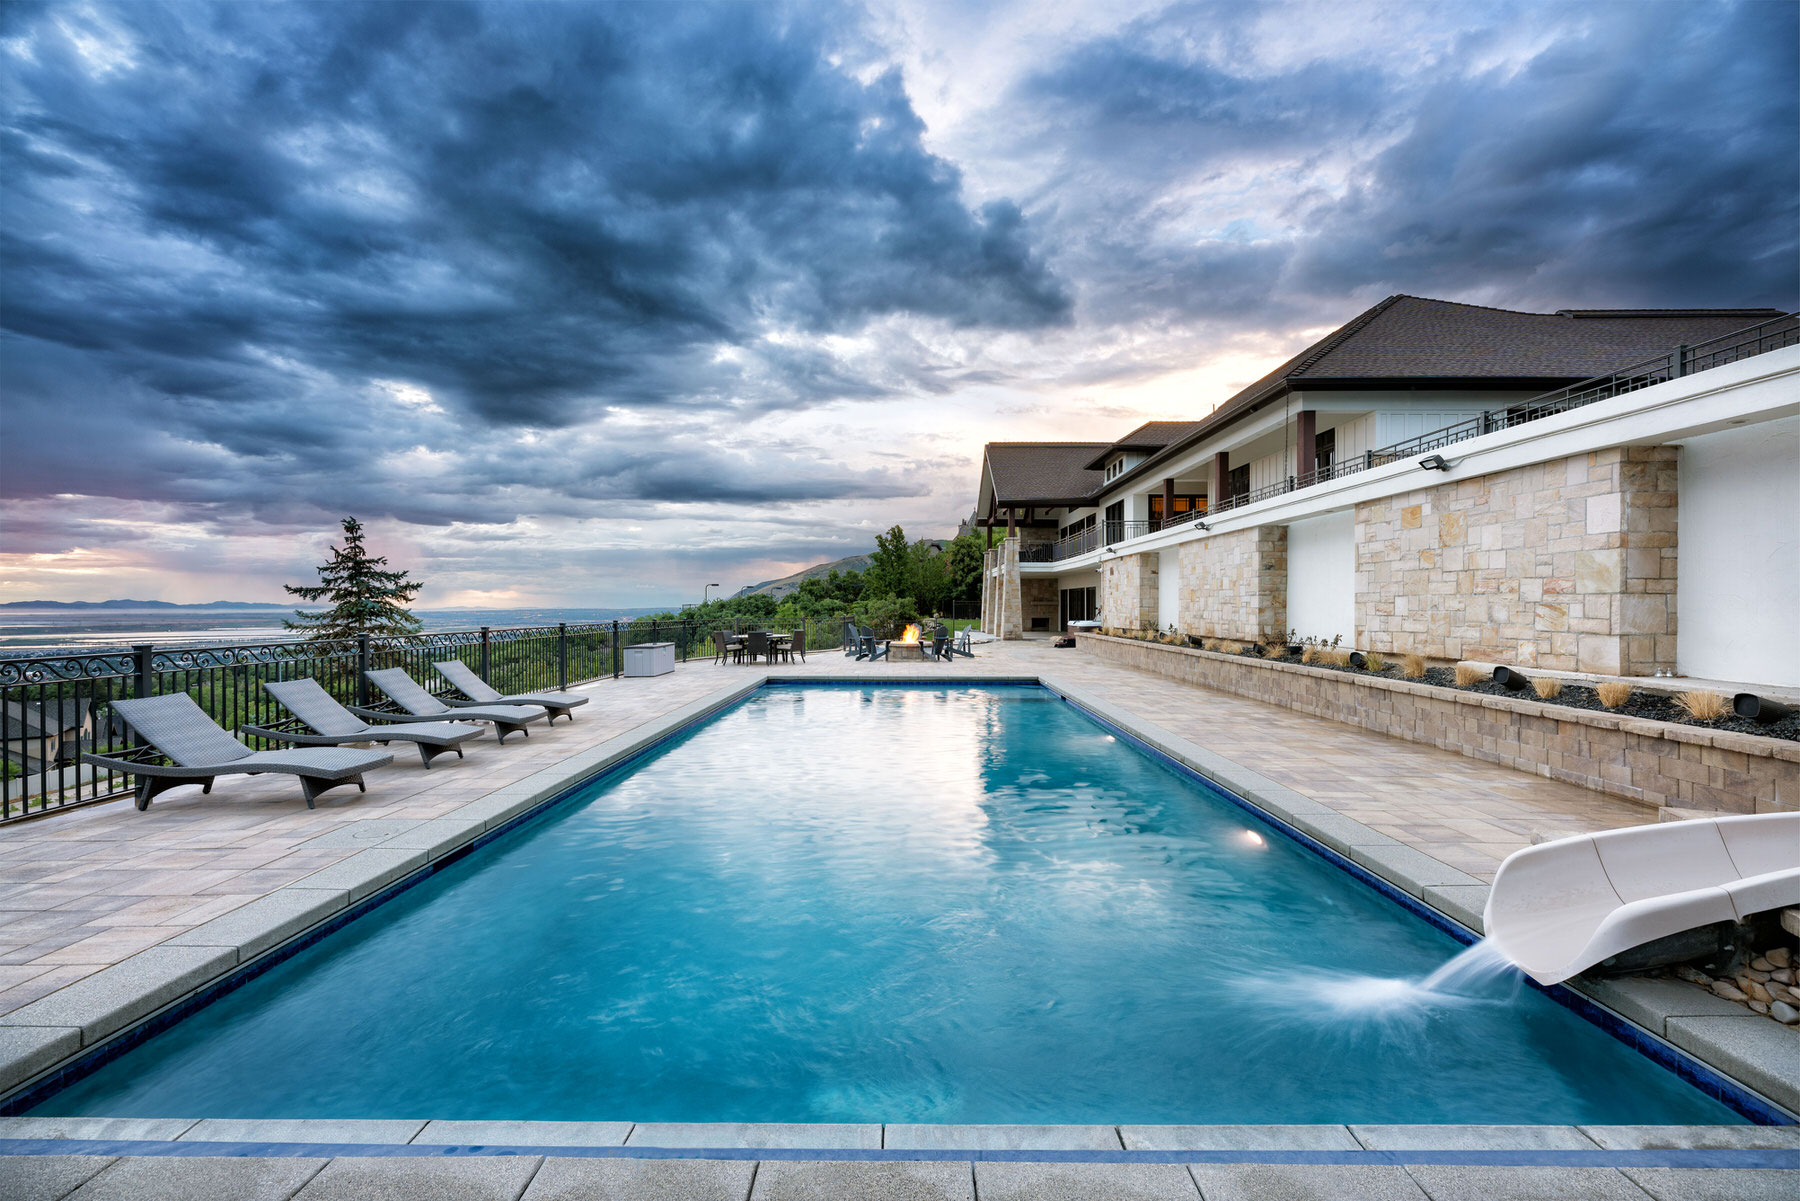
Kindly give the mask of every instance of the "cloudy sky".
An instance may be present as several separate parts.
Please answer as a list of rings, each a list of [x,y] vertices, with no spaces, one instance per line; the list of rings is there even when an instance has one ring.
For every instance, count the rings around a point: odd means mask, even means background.
[[[307,579],[340,515],[362,517],[380,550],[427,582],[420,605],[645,605],[686,600],[871,547],[879,528],[942,536],[972,505],[981,443],[994,438],[1111,438],[1144,418],[1195,418],[1297,348],[1394,291],[1521,308],[1797,304],[1800,207],[1796,12],[1791,0],[1594,3],[1067,4],[873,0],[865,5],[11,3],[0,14],[0,599],[281,600],[280,583]]]

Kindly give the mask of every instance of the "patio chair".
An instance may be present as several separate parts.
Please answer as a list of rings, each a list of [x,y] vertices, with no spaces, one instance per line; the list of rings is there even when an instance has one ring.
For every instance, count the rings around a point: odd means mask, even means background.
[[[257,752],[218,726],[187,693],[109,701],[113,713],[148,744],[125,756],[84,752],[80,758],[89,765],[136,776],[135,803],[139,811],[146,810],[156,794],[184,784],[201,783],[203,793],[208,793],[219,775],[276,773],[298,776],[308,809],[314,808],[315,798],[328,789],[353,782],[364,792],[363,772],[392,763],[392,756],[385,752],[332,748],[305,748]],[[155,762],[156,757],[167,758],[169,764]]]
[[[772,657],[771,644],[768,632],[764,631],[749,631],[746,636],[744,652],[753,663],[761,656],[767,658]]]
[[[551,723],[559,716],[572,721],[571,709],[588,703],[588,696],[564,692],[540,692],[503,695],[485,682],[467,665],[459,661],[433,663],[440,674],[469,699],[445,698],[452,707],[498,704],[542,707],[547,712]]]
[[[926,648],[926,652],[936,661],[948,661],[952,657],[950,633],[947,627],[940,623],[935,626],[930,642]]]
[[[463,757],[461,744],[482,735],[480,724],[446,722],[370,725],[342,706],[311,677],[286,681],[265,681],[263,687],[311,733],[246,725],[240,729],[240,734],[310,746],[331,746],[354,742],[409,743],[416,744],[424,767],[428,769],[436,756],[450,750]]]
[[[852,656],[861,657],[860,652],[861,648],[859,631],[854,623],[846,619],[844,623],[844,635],[843,639],[845,656]]]
[[[392,710],[347,706],[356,716],[383,721],[406,723],[456,720],[488,723],[494,725],[497,738],[503,745],[505,736],[516,731],[528,735],[527,724],[545,717],[546,710],[536,707],[505,705],[466,705],[453,708],[431,694],[400,668],[365,671],[365,678],[387,696],[396,708]]]
[[[959,654],[965,657],[973,657],[971,634],[969,626],[959,631],[952,644],[951,652],[953,656]]]
[[[796,653],[804,664],[806,655],[806,633],[804,629],[791,631],[785,652],[787,659],[791,662]]]
[[[724,630],[715,630],[712,635],[715,647],[715,663],[722,663],[728,658],[741,662],[742,652],[742,645],[734,641],[729,633]]]
[[[861,648],[857,656],[858,660],[866,658],[872,661],[886,656],[889,647],[876,641],[873,630],[869,627],[861,627],[859,631],[859,641]]]

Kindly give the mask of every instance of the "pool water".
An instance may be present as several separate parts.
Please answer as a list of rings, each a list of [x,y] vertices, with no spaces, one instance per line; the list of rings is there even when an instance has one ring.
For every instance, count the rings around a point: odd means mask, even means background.
[[[1466,997],[1410,988],[1459,951],[1454,940],[1184,774],[1111,735],[1068,703],[1037,687],[772,686],[411,889],[49,1099],[36,1112],[53,1115],[1035,1123],[1701,1123],[1741,1121],[1733,1112],[1538,993],[1511,983]]]

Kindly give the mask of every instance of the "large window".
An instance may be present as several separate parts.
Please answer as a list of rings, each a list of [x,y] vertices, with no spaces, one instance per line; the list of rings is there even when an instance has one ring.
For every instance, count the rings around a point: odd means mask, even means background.
[[[1228,493],[1231,498],[1236,498],[1248,495],[1250,491],[1250,466],[1247,464],[1230,470],[1228,480]]]
[[[1123,537],[1123,522],[1124,504],[1122,500],[1108,505],[1104,510],[1105,532],[1103,536],[1106,542],[1115,542]]]
[[[1093,586],[1092,587],[1059,590],[1059,630],[1066,630],[1069,621],[1095,620],[1097,610],[1096,599],[1097,590]]]
[[[1204,513],[1207,508],[1207,501],[1205,497],[1197,495],[1175,495],[1173,499],[1173,515],[1178,517],[1191,513]],[[1158,492],[1150,496],[1150,516],[1153,527],[1162,525],[1164,519],[1163,506],[1164,496]]]
[[[1322,474],[1330,470],[1335,460],[1335,429],[1318,432],[1315,436],[1315,466],[1317,471]]]
[[[1092,528],[1096,523],[1096,514],[1090,514],[1068,525],[1061,527],[1059,531],[1059,538],[1066,538]]]

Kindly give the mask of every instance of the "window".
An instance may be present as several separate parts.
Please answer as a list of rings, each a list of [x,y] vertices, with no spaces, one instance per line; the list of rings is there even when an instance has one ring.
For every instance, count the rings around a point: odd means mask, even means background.
[[[1328,473],[1335,460],[1335,428],[1315,433],[1315,467],[1320,474]]]
[[[1093,528],[1097,520],[1096,514],[1090,514],[1068,525],[1062,527],[1059,531],[1059,538],[1066,538]]]
[[[1119,540],[1123,535],[1123,520],[1124,504],[1122,500],[1108,505],[1105,510],[1104,515],[1106,530],[1104,537],[1108,543]]]
[[[1231,469],[1228,478],[1228,495],[1233,498],[1249,495],[1250,487],[1250,465],[1245,465]]]
[[[1206,497],[1195,495],[1176,495],[1173,499],[1173,515],[1179,516],[1193,512],[1205,513],[1207,506]],[[1150,517],[1153,525],[1161,523],[1165,517],[1162,511],[1164,496],[1158,492],[1150,495]]]

